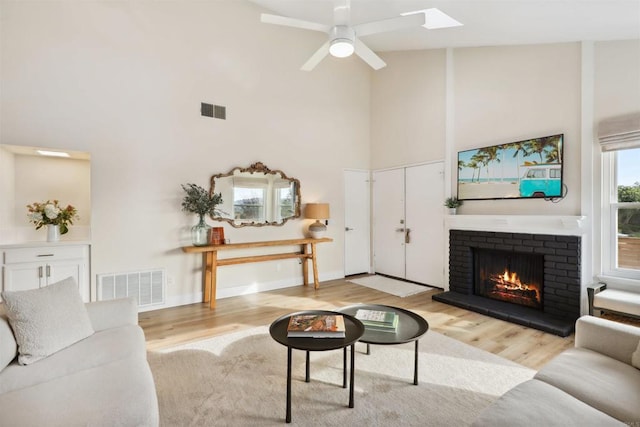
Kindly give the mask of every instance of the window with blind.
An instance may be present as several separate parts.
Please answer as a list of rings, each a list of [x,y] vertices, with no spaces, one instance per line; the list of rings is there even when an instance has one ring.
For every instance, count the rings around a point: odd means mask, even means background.
[[[636,279],[640,279],[640,113],[606,120],[599,125],[599,137],[603,155],[603,246],[603,270],[608,275]]]

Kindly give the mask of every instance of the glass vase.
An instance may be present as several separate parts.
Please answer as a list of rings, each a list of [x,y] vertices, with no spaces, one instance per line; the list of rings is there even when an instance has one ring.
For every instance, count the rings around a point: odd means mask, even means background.
[[[209,244],[209,234],[211,227],[206,223],[203,215],[201,215],[198,224],[194,225],[191,230],[192,238],[192,242],[194,246],[205,246]]]

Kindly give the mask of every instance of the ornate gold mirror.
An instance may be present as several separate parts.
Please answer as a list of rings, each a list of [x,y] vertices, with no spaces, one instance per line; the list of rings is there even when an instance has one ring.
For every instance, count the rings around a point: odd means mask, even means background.
[[[281,170],[271,170],[261,162],[257,162],[246,168],[237,167],[225,174],[212,175],[210,193],[222,193],[223,204],[219,205],[218,209],[224,213],[217,217],[212,217],[213,220],[226,221],[234,227],[276,225],[280,226],[290,219],[300,217],[300,184],[298,179],[287,177]]]

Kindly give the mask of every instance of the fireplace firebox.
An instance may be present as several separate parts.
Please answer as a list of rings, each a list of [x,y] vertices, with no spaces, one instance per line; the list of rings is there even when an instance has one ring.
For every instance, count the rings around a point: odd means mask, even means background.
[[[474,264],[474,291],[476,295],[542,310],[543,306],[543,293],[544,257],[540,255],[491,250],[477,248],[473,250]]]
[[[450,229],[449,234],[449,291],[433,295],[434,300],[460,307],[504,320],[563,336],[567,336],[573,332],[576,319],[580,316],[581,284],[581,236],[517,233]],[[487,266],[481,267],[485,256],[489,257]],[[493,255],[486,255],[485,251],[493,251]],[[474,272],[474,266],[479,266],[478,272]]]

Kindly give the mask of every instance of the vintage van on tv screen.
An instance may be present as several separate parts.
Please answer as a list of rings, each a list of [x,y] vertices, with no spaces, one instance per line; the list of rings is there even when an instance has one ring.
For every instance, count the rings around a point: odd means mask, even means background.
[[[558,198],[563,196],[563,134],[548,136],[458,152],[458,200],[516,199],[531,198]]]

